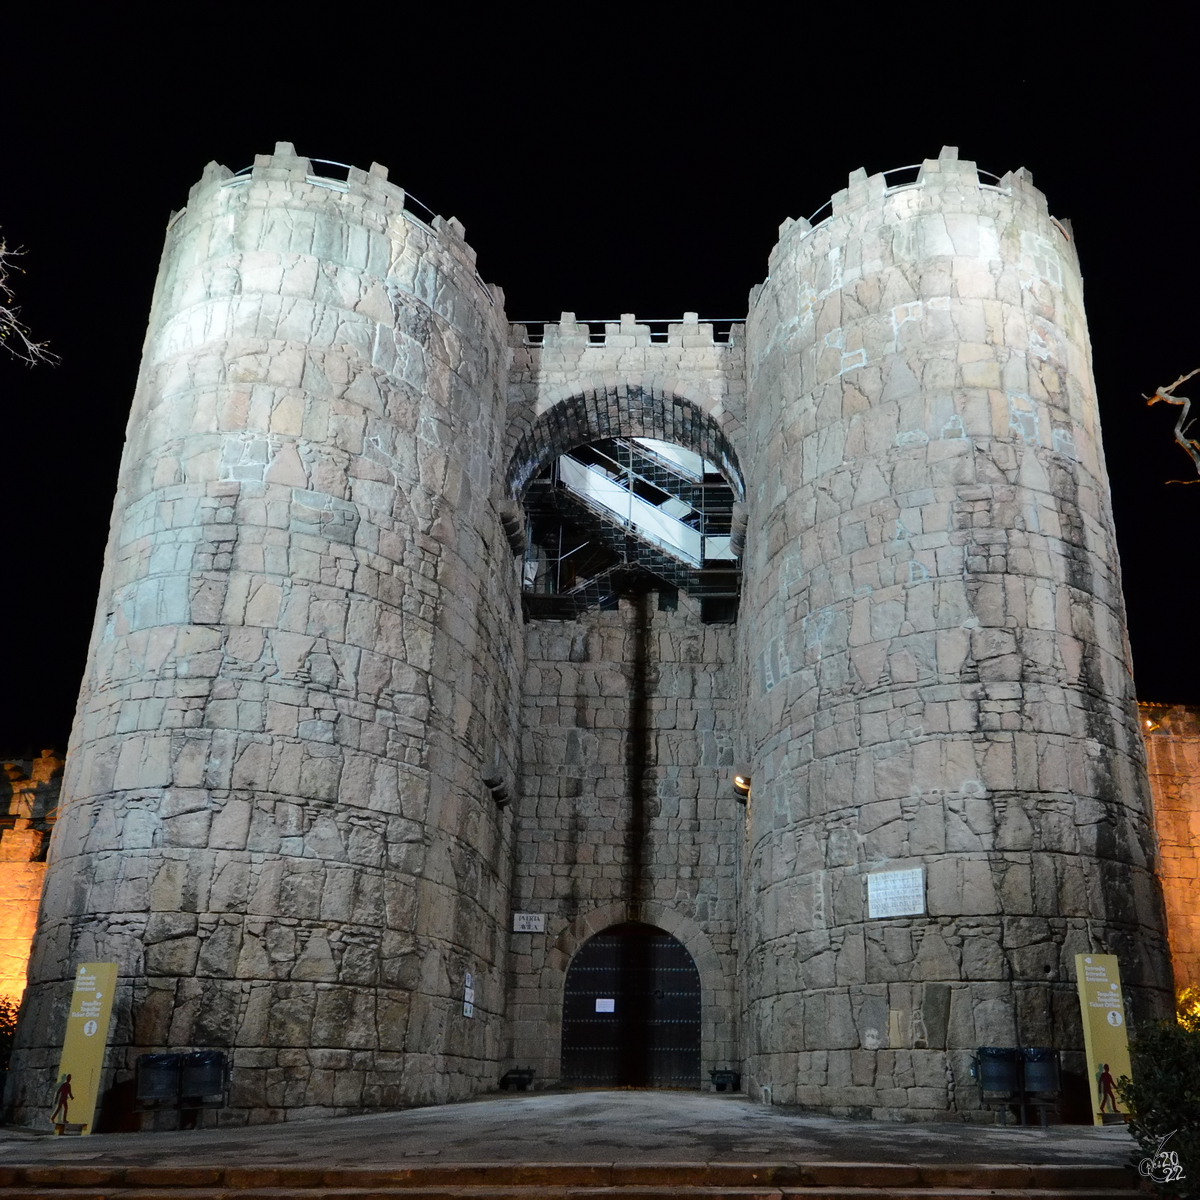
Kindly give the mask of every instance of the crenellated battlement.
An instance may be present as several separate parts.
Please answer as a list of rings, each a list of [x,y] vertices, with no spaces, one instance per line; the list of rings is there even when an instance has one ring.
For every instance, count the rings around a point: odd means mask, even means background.
[[[750,309],[754,311],[766,283],[791,260],[813,255],[820,257],[860,235],[871,224],[895,226],[908,220],[928,218],[960,220],[991,219],[993,225],[1002,220],[1002,213],[1009,212],[1027,229],[1041,226],[1040,235],[1078,267],[1078,260],[1069,221],[1051,216],[1045,195],[1033,185],[1031,174],[1023,167],[1000,176],[980,169],[974,161],[959,159],[957,147],[943,147],[937,158],[869,175],[861,167],[850,173],[847,184],[807,218],[787,218],[779,228],[779,239],[769,255],[766,281],[751,290]]]
[[[690,349],[705,346],[737,344],[741,339],[745,317],[701,320],[696,312],[685,312],[681,318],[661,320],[639,320],[631,313],[622,314],[618,319],[578,319],[574,312],[563,312],[557,322],[512,322],[510,344],[514,347],[542,346],[547,348],[576,349],[599,346],[621,349],[656,346]]]
[[[841,217],[848,217],[866,208],[879,205],[888,198],[919,189],[929,193],[931,202],[944,209],[951,193],[957,191],[964,197],[972,193],[998,193],[1030,206],[1039,214],[1054,222],[1069,241],[1069,224],[1050,216],[1045,195],[1033,185],[1032,175],[1022,167],[1001,176],[980,169],[974,161],[959,159],[957,147],[943,147],[937,158],[869,175],[862,167],[850,173],[846,187],[836,192],[808,218],[788,218],[779,226],[780,239],[771,259],[785,241],[805,238],[814,231]]]
[[[477,272],[477,253],[466,240],[464,225],[455,217],[443,218],[402,188],[388,181],[388,168],[374,161],[367,170],[352,165],[297,155],[291,142],[278,142],[273,153],[256,155],[252,166],[236,172],[214,161],[207,164],[199,181],[189,190],[188,207],[172,213],[167,226],[168,232],[200,202],[209,200],[216,189],[260,191],[263,205],[278,205],[278,197],[272,190],[284,183],[293,189],[308,189],[308,201],[319,200],[322,191],[346,198],[343,203],[364,213],[375,212],[375,220],[381,224],[397,215],[433,235],[475,280],[491,305],[503,307],[503,291],[496,285],[487,283]],[[325,173],[330,167],[340,174]]]
[[[940,191],[955,190],[982,192],[997,192],[1023,199],[1048,216],[1045,195],[1033,186],[1031,174],[1023,167],[1000,176],[980,169],[974,161],[959,159],[957,147],[943,147],[936,159],[925,159],[919,164],[895,168],[869,175],[861,167],[850,173],[846,187],[837,192],[808,219],[809,229],[816,228],[826,220],[881,201],[886,197],[917,188]],[[817,218],[827,207],[832,211],[819,222]],[[904,175],[915,172],[911,180]],[[939,200],[945,202],[944,194]]]
[[[284,182],[309,185],[369,200],[387,209],[403,212],[431,228],[439,218],[398,186],[388,182],[388,168],[375,162],[366,170],[351,165],[299,156],[290,142],[278,142],[273,153],[256,155],[253,165],[235,173],[227,167],[214,161],[207,164],[201,177],[189,192],[189,205],[215,187],[235,188],[247,185]],[[323,173],[319,167],[332,167],[344,173],[344,177]],[[451,220],[459,236],[463,233],[461,223]],[[413,212],[414,206],[425,211],[423,215]]]

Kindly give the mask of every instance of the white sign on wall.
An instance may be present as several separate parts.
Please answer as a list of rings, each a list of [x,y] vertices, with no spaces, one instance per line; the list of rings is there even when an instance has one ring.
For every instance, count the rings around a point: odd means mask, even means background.
[[[867,875],[868,893],[868,918],[876,918],[925,914],[924,868],[919,867],[914,869],[873,873]]]
[[[597,998],[595,1002],[595,1012],[611,1013],[615,1012],[615,998]]]
[[[545,914],[539,913],[533,913],[513,912],[513,932],[545,933]]]

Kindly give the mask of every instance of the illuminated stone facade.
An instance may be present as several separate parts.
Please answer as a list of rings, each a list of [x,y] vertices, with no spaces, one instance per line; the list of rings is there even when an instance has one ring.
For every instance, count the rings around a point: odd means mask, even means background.
[[[0,780],[0,862],[0,997],[18,1005],[26,986],[26,969],[35,929],[46,864],[47,847],[58,804],[63,761],[48,749],[32,760],[10,759],[2,764],[4,778]]]
[[[1118,956],[1138,1014],[1165,1009],[1169,974],[1146,779],[1125,633],[1123,604],[1075,242],[1022,171],[987,183],[972,164],[946,153],[907,188],[856,173],[822,225],[786,224],[746,323],[750,428],[742,448],[750,516],[742,622],[746,741],[754,779],[741,936],[748,1074],[773,1086],[774,1100],[844,1108],[943,1111],[960,1103],[974,1046],[1078,1046],[1073,955],[1103,947]],[[907,865],[925,870],[926,914],[871,920],[863,876]]]
[[[1159,846],[1159,877],[1163,888],[1176,989],[1200,988],[1200,711],[1191,706],[1139,704],[1155,813],[1155,825]]]
[[[234,1088],[222,1121],[255,1122],[453,1100],[493,1087],[507,1067],[536,1065],[538,1085],[556,1081],[564,972],[587,937],[631,919],[666,929],[691,953],[703,993],[702,1071],[733,1066],[754,1096],[885,1117],[982,1116],[967,1064],[977,1044],[1052,1044],[1082,1062],[1071,956],[1087,949],[1119,954],[1136,1013],[1168,1010],[1170,975],[1075,244],[1022,171],[990,183],[948,149],[903,187],[856,171],[821,225],[787,221],[746,319],[725,338],[691,314],[659,331],[635,320],[512,327],[455,220],[419,218],[381,166],[332,180],[284,143],[241,176],[212,163],[169,228],[131,417],[93,637],[72,741],[7,1103],[33,1123],[53,1077],[74,963],[115,958],[121,970],[109,1066],[120,1082],[143,1051],[220,1047],[232,1056]],[[521,506],[536,475],[572,448],[617,435],[671,440],[716,465],[741,506],[744,584],[737,623],[716,623],[690,595],[642,592],[572,620],[522,620]],[[869,875],[916,869],[922,912],[884,918],[865,907]],[[544,917],[545,932],[511,932],[514,912]],[[731,787],[737,770],[754,779],[748,806]]]

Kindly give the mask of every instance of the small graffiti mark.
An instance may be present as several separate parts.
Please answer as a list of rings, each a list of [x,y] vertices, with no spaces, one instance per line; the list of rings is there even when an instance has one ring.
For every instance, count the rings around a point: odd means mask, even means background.
[[[1178,1130],[1173,1130],[1161,1138],[1154,1154],[1142,1158],[1139,1163],[1139,1174],[1152,1182],[1162,1184],[1186,1179],[1182,1166],[1179,1162],[1177,1151],[1164,1151],[1165,1144]]]

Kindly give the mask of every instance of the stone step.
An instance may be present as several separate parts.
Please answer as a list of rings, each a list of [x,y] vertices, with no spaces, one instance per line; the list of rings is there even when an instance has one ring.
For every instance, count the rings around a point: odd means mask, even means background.
[[[958,1200],[971,1200],[982,1196],[1025,1200],[1145,1200],[1145,1193],[1136,1188],[986,1188],[835,1185],[777,1189],[697,1188],[681,1187],[594,1189],[547,1185],[527,1188],[473,1187],[335,1189],[286,1187],[273,1189],[111,1188],[0,1187],[0,1196],[23,1200],[178,1200],[185,1195],[190,1200],[327,1200],[531,1200],[608,1200],[615,1196],[623,1200],[817,1200]]]
[[[550,1196],[584,1200],[662,1200],[682,1197],[702,1200],[777,1200],[784,1198],[890,1197],[894,1200],[922,1197],[1041,1197],[1045,1200],[1144,1196],[1133,1174],[1120,1167],[1046,1164],[697,1163],[581,1164],[445,1164],[392,1168],[242,1167],[181,1167],[70,1165],[6,1166],[0,1169],[0,1198],[71,1200],[280,1200],[286,1197],[320,1200],[526,1200]]]

